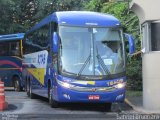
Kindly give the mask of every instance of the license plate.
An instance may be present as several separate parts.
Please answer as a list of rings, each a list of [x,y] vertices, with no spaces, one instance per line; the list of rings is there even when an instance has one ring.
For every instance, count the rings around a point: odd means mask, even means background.
[[[88,98],[90,100],[99,100],[100,98],[100,96],[98,95],[89,95]]]

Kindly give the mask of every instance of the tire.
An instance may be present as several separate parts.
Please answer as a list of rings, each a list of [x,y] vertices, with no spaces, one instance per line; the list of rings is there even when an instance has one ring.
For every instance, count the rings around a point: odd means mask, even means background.
[[[27,81],[25,81],[24,86],[24,91],[27,92]]]
[[[30,97],[30,81],[28,79],[26,82],[26,88],[27,96]]]
[[[110,112],[111,112],[112,104],[113,103],[105,103],[104,107],[105,111]]]
[[[32,84],[30,80],[29,83],[29,95],[31,96],[28,96],[32,99],[35,99],[36,97],[36,95],[32,93]]]
[[[18,77],[14,77],[14,90],[19,92],[22,91],[22,87],[20,85],[20,78]]]
[[[48,95],[49,103],[52,108],[58,108],[59,107],[59,103],[53,99],[52,94],[51,90],[52,92],[52,90],[50,86],[50,84],[48,90]]]

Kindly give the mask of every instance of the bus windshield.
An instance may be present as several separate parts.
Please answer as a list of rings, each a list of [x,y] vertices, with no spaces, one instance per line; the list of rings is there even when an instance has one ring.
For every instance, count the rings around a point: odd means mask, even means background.
[[[21,54],[20,49],[20,42],[18,41],[7,41],[5,42],[0,42],[0,56],[20,56],[20,52]]]
[[[90,27],[78,27],[60,26],[59,29],[59,35],[61,40],[60,45],[60,67],[61,71],[63,74],[67,74],[81,76],[108,76],[123,73],[125,72],[125,62],[124,47],[122,31],[120,28],[104,28],[96,27],[98,28]]]

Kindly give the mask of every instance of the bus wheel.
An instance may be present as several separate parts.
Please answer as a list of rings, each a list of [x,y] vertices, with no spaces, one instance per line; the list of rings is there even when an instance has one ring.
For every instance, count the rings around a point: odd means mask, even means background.
[[[105,111],[110,112],[111,112],[112,103],[105,103],[104,107]]]
[[[32,93],[32,84],[30,80],[29,85],[29,94],[31,99],[35,99],[36,97],[36,95]]]
[[[20,90],[21,92],[21,89],[19,81],[20,81],[19,77],[14,77],[14,90],[19,92]]]
[[[26,88],[27,96],[30,97],[30,83],[28,79],[26,82]]]
[[[52,108],[58,108],[59,104],[57,101],[53,100],[52,96],[52,92],[50,91],[52,91],[51,87],[49,87],[48,94],[49,99],[49,103]]]

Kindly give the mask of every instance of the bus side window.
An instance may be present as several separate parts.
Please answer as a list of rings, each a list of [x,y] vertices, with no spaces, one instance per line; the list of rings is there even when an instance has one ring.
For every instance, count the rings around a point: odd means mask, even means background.
[[[7,48],[8,48],[8,44],[6,44],[3,42],[1,42],[0,47],[0,56],[6,56],[8,51]]]
[[[11,43],[10,46],[11,44],[10,55],[15,56],[19,56],[20,54],[20,49],[19,42],[14,42],[16,43]]]

